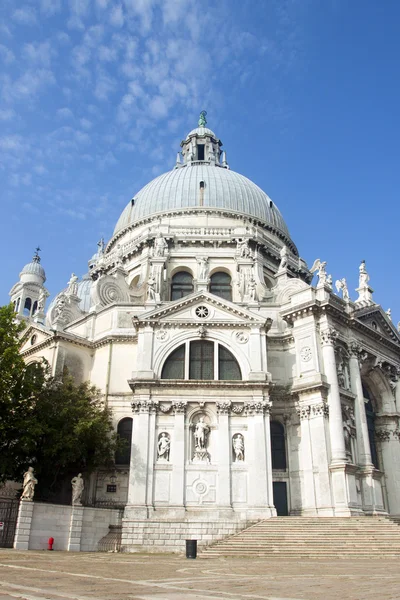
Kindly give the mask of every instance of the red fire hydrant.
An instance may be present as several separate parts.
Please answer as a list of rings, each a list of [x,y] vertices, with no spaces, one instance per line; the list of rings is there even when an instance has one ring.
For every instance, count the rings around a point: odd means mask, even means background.
[[[53,550],[54,538],[52,537],[51,536],[48,540],[48,547],[47,549],[51,551]]]

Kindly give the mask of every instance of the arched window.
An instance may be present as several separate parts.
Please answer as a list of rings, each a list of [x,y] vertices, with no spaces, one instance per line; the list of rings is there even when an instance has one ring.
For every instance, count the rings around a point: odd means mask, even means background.
[[[198,341],[191,342],[190,347],[189,375],[189,379],[211,380],[214,379],[214,345],[212,342],[200,340]]]
[[[118,436],[122,439],[126,441],[124,449],[116,453],[115,458],[115,463],[118,465],[130,465],[131,452],[132,430],[132,418],[124,418],[118,423],[117,432]]]
[[[375,434],[375,412],[373,406],[371,397],[369,392],[367,388],[363,385],[363,391],[364,399],[366,400],[365,404],[365,408],[367,423],[368,432],[372,462],[377,469],[379,469],[378,457],[376,445]]]
[[[181,345],[181,346],[171,353],[164,364],[161,377],[163,379],[185,379],[185,345]]]
[[[37,309],[38,302],[36,300],[33,305],[32,312],[32,316],[36,313]]]
[[[20,302],[21,298],[18,298],[16,302],[16,308],[15,310],[18,314],[20,306]]]
[[[185,344],[180,346],[170,354],[163,365],[161,379],[186,379],[186,378],[198,380],[241,380],[242,378],[240,367],[237,361],[231,352],[221,345],[216,342],[201,340],[196,340],[189,343],[187,353]],[[218,357],[217,363],[214,359]]]
[[[24,316],[30,316],[31,312],[32,303],[31,298],[27,297],[25,301],[23,313]]]
[[[219,380],[242,380],[240,368],[235,358],[230,351],[223,346],[219,345],[218,350]]]
[[[210,281],[210,292],[217,296],[218,296],[227,300],[232,301],[232,295],[231,278],[229,274],[222,272],[216,272],[211,276]]]
[[[181,298],[190,294],[194,291],[193,284],[193,278],[191,274],[185,271],[181,271],[172,276],[171,293],[171,300],[176,300]]]
[[[282,470],[286,470],[287,467],[286,462],[286,450],[285,435],[284,428],[282,424],[276,421],[271,421],[270,427],[271,435],[271,443],[272,465],[272,469]]]

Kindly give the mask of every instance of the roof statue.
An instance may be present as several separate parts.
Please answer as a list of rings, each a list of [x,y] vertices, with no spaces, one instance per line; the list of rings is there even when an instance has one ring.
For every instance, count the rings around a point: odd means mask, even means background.
[[[39,246],[35,248],[35,253],[33,257],[33,262],[40,262],[41,259],[40,258],[39,253],[41,250]]]
[[[207,113],[204,109],[203,111],[201,111],[198,123],[199,127],[205,127],[207,123],[206,117]]]

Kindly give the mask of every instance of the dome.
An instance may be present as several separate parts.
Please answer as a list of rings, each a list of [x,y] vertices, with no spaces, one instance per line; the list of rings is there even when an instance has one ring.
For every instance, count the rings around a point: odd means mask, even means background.
[[[38,277],[43,284],[46,280],[45,270],[40,263],[40,258],[37,250],[33,257],[32,261],[24,266],[20,273],[20,278],[22,277],[25,282],[29,279],[29,275],[32,275],[34,281]]]
[[[185,165],[168,172],[154,179],[138,192],[125,208],[118,221],[114,231],[114,235],[130,225],[143,219],[173,212],[186,210],[191,208],[220,209],[233,213],[254,218],[290,239],[289,231],[279,210],[266,193],[255,184],[244,176],[229,169],[210,164],[205,161]]]
[[[187,139],[188,138],[195,135],[202,136],[208,136],[216,138],[216,136],[214,132],[208,128],[204,127],[199,127],[193,130],[187,135]]]

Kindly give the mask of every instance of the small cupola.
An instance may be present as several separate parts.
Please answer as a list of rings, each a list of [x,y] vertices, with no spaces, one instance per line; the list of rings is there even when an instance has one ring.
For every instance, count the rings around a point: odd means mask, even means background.
[[[200,163],[212,166],[227,167],[226,159],[223,166],[221,162],[221,149],[222,143],[211,129],[207,128],[206,111],[201,111],[197,128],[191,131],[181,143],[183,161],[177,160],[176,165],[176,169],[185,166],[195,165]]]

